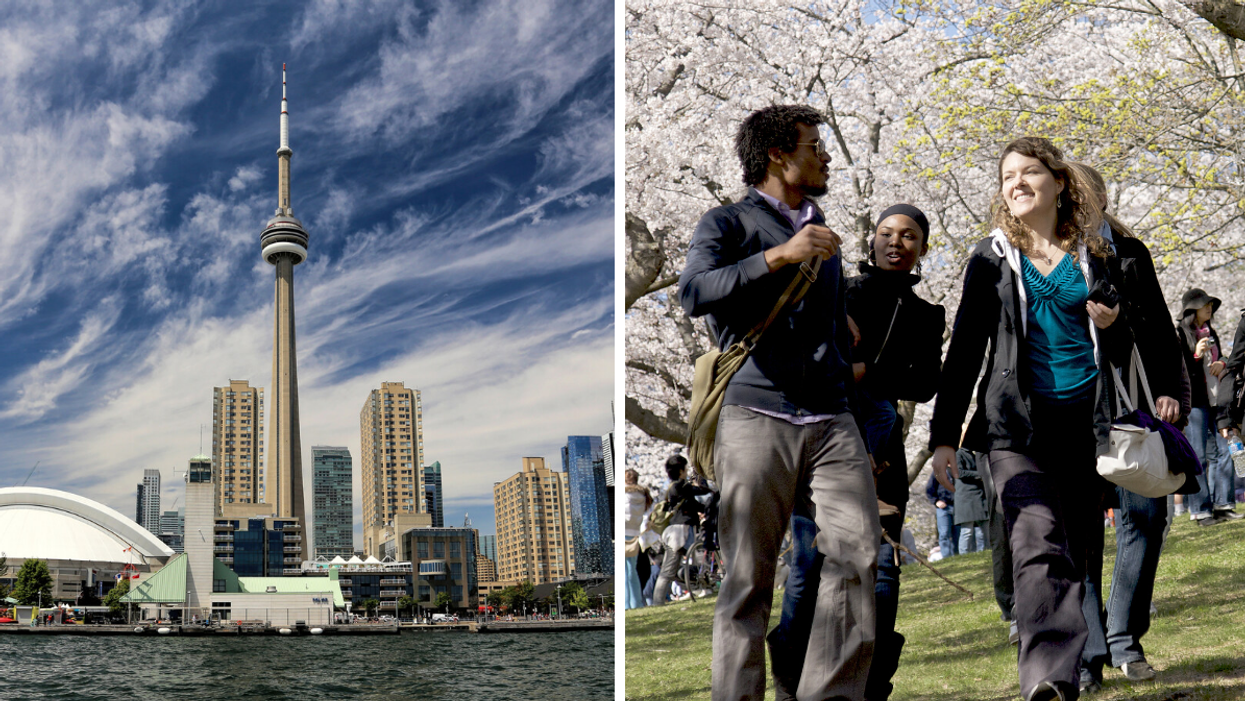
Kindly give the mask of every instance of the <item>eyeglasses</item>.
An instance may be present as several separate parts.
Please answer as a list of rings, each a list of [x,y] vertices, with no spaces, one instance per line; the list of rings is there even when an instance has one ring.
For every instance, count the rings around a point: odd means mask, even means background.
[[[816,142],[796,142],[796,146],[803,145],[814,145],[818,154],[824,154],[828,156],[831,154],[826,147],[824,140],[819,138]]]

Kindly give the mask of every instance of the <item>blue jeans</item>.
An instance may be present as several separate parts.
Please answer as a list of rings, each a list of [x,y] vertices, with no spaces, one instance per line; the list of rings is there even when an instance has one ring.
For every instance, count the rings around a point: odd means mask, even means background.
[[[1089,636],[1082,654],[1082,667],[1096,680],[1101,680],[1103,666],[1118,667],[1125,663],[1145,660],[1140,638],[1148,631],[1150,624],[1150,609],[1157,566],[1163,543],[1163,534],[1167,524],[1167,497],[1150,499],[1116,486],[1115,490],[1119,500],[1116,531],[1117,553],[1112,580],[1112,587],[1104,610],[1101,593],[1102,549],[1091,544],[1087,548],[1086,593],[1082,609],[1089,629]]]
[[[981,521],[959,524],[958,545],[958,554],[964,554],[978,552],[986,549],[987,543],[984,529],[990,522]]]
[[[814,521],[798,507],[791,519],[792,546],[779,623],[768,636],[772,653],[777,647],[794,662],[781,671],[775,668],[775,674],[789,677],[788,685],[798,678],[807,647],[820,579],[819,573],[825,557],[817,550],[815,539],[818,531]],[[866,698],[884,701],[893,689],[890,680],[896,671],[904,637],[894,631],[898,605],[900,566],[895,563],[895,549],[884,541],[880,546],[875,594],[876,606],[876,646],[866,688]],[[885,518],[884,523],[894,519],[896,527],[886,529],[898,531],[902,528],[902,516]]]
[[[625,557],[626,566],[625,570],[626,576],[626,596],[625,609],[641,608],[646,606],[646,602],[643,594],[643,588],[639,580],[637,568],[638,557]],[[647,555],[641,554],[640,556],[647,557]]]
[[[936,521],[940,548],[942,557],[946,558],[957,554],[957,543],[959,535],[959,529],[954,522],[954,511],[952,506],[947,508],[936,508]]]
[[[858,392],[858,411],[865,430],[864,440],[869,453],[877,458],[886,446],[897,418],[896,406],[886,399],[876,399],[866,389]]]
[[[1203,467],[1203,474],[1197,476],[1199,490],[1196,494],[1185,496],[1190,512],[1197,518],[1209,517],[1213,509],[1235,509],[1235,496],[1233,490],[1233,468],[1226,441],[1215,429],[1215,414],[1213,409],[1195,408],[1190,411],[1188,425],[1183,429]]]
[[[1162,548],[1167,512],[1166,498],[1149,499],[1116,486],[1120,504],[1116,530],[1117,552],[1110,595],[1107,604],[1106,639],[1113,667],[1146,659],[1139,639],[1148,631],[1150,624],[1150,609],[1157,566]]]

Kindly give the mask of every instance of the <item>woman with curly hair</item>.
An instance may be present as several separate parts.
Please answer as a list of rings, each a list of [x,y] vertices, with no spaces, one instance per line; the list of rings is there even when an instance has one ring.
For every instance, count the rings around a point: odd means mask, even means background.
[[[1105,484],[1095,471],[1096,456],[1106,451],[1114,398],[1109,364],[1123,365],[1131,353],[1132,337],[1128,324],[1120,322],[1119,299],[1108,277],[1109,245],[1099,233],[1102,211],[1072,176],[1060,150],[1045,138],[1025,137],[1012,142],[1003,149],[998,166],[998,188],[992,206],[993,233],[976,246],[967,264],[964,285],[945,361],[930,431],[935,477],[951,490],[962,423],[985,356],[987,369],[978,387],[976,411],[963,437],[963,447],[987,454],[990,472],[1002,503],[1012,553],[1017,621],[1020,635],[1018,666],[1021,694],[1028,701],[1077,699],[1081,653],[1088,634],[1081,608],[1084,594],[1086,532],[1092,534]]]

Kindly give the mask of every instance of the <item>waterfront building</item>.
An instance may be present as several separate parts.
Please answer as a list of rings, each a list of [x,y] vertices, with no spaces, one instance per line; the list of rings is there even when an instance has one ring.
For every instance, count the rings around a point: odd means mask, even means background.
[[[612,575],[614,562],[609,513],[608,489],[606,483],[600,436],[568,436],[567,444],[562,450],[563,471],[568,476],[570,510],[575,556],[575,574]]]
[[[45,560],[53,580],[51,593],[56,601],[76,602],[84,589],[102,597],[118,580],[118,573],[148,572],[164,565],[175,553],[152,533],[118,511],[88,498],[60,490],[23,486],[0,488],[0,532],[4,537],[1,548],[7,559],[8,573],[0,578],[0,583],[12,588],[19,571],[27,559]]]
[[[403,531],[397,520],[400,515],[427,514],[425,486],[423,480],[423,459],[422,405],[419,390],[406,388],[403,382],[382,382],[380,387],[371,391],[360,412],[361,448],[361,487],[364,551],[369,556],[381,556],[380,545]]]
[[[209,457],[200,455],[190,459],[186,477],[185,502],[185,530],[193,536],[185,539],[185,552],[170,559],[165,566],[148,577],[140,577],[121,602],[139,604],[145,618],[167,619],[192,614],[202,619],[261,621],[273,626],[293,624],[300,620],[310,625],[326,625],[332,623],[334,607],[344,605],[335,579],[307,580],[296,577],[241,577],[219,556],[226,548],[235,553],[237,529],[221,529],[216,514],[212,462]],[[282,519],[271,516],[260,520],[263,531],[276,530],[294,543],[299,543],[300,524],[294,519]],[[231,504],[223,510],[227,517],[232,511],[254,513],[270,505]],[[262,551],[258,558],[250,557],[256,550],[244,542],[239,551],[247,555],[245,564],[263,563],[267,553]],[[262,537],[253,539],[272,546],[265,532]],[[261,530],[248,522],[244,533]],[[302,563],[298,552],[292,552],[295,563]],[[214,532],[213,539],[194,536]],[[293,563],[291,572],[300,573],[302,569]]]
[[[314,552],[316,557],[332,558],[339,555],[347,559],[353,555],[353,517],[352,462],[348,447],[313,446],[313,506]]]
[[[160,520],[160,527],[157,533],[159,539],[176,552],[181,553],[184,549],[184,514],[178,510],[167,510],[162,513]]]
[[[160,525],[160,508],[161,478],[159,470],[145,469],[142,482],[137,485],[137,497],[135,521],[139,525],[154,533],[158,533]]]
[[[384,614],[409,616],[412,612],[408,610],[399,610],[399,600],[405,596],[413,597],[414,587],[413,567],[411,562],[381,561],[373,557],[364,560],[356,556],[346,559],[338,555],[330,561],[320,558],[302,563],[302,577],[332,577],[339,588],[344,608],[363,616],[366,600],[373,599],[378,602],[378,612]]]
[[[438,528],[444,527],[444,517],[442,495],[441,464],[437,461],[423,467],[423,478],[425,498],[424,509],[431,517],[431,525]]]
[[[474,528],[414,528],[403,531],[397,539],[383,544],[388,557],[410,562],[416,574],[415,600],[426,608],[433,608],[439,594],[448,594],[452,599],[451,609],[473,609],[477,606],[478,586],[476,567],[476,553],[478,533]]]
[[[265,517],[253,517],[246,518],[216,518],[213,525],[214,543],[213,551],[216,557],[240,576],[249,577],[278,577],[287,574],[299,574],[302,561],[302,527],[296,519],[271,516]]]
[[[527,581],[538,584],[569,576],[576,566],[577,555],[573,543],[567,474],[546,469],[543,457],[523,457],[522,471],[494,485],[494,502],[497,533],[496,538],[498,579]]]
[[[263,503],[265,499],[264,440],[264,389],[252,387],[247,380],[230,380],[228,385],[214,388],[211,466],[214,472],[214,508],[217,514],[228,504],[246,504]]]

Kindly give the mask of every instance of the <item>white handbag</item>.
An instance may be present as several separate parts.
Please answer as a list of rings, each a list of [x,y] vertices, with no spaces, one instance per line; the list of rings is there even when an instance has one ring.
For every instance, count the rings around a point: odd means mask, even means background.
[[[1185,483],[1185,474],[1174,474],[1169,471],[1167,454],[1161,434],[1143,427],[1124,424],[1113,424],[1109,436],[1109,449],[1097,459],[1097,472],[1105,479],[1143,497],[1152,498],[1162,497],[1174,492]],[[1139,383],[1144,391],[1151,415],[1155,415],[1155,405],[1138,351],[1134,345],[1131,361],[1132,370],[1140,372]],[[1121,402],[1130,413],[1134,408],[1118,370],[1111,368],[1117,390],[1117,416],[1125,413],[1120,407]]]

